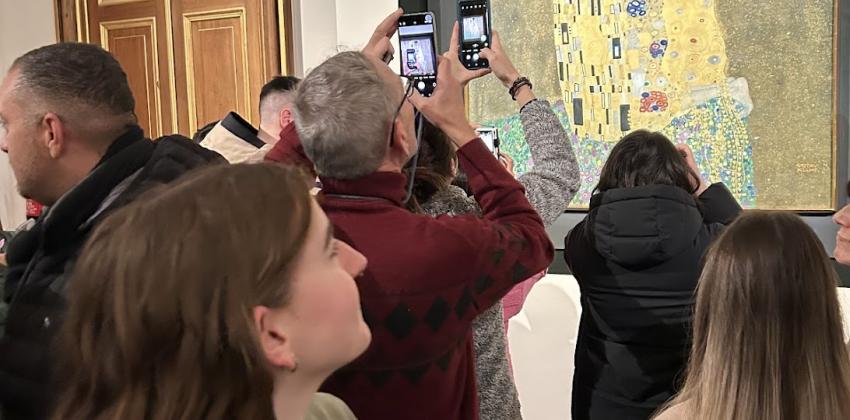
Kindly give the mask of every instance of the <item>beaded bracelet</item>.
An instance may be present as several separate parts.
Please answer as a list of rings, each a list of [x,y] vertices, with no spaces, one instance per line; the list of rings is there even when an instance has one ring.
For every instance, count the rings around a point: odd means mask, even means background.
[[[531,89],[533,89],[533,85],[527,77],[521,77],[512,83],[512,87],[508,90],[513,100],[516,101],[516,96],[520,88],[527,85]]]

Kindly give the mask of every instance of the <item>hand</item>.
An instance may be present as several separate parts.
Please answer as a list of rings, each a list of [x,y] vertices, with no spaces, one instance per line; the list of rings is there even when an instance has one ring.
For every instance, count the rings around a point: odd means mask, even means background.
[[[6,256],[5,253],[0,253],[0,266],[7,266]]]
[[[392,45],[391,39],[398,29],[398,23],[399,19],[404,13],[403,9],[399,8],[382,21],[375,30],[367,44],[361,52],[371,59],[383,62],[385,55],[390,54],[394,54],[394,49]]]
[[[696,188],[695,196],[700,196],[710,185],[702,179],[700,170],[696,162],[694,154],[691,148],[685,144],[677,144],[676,149],[681,153],[692,172],[698,185]]]
[[[409,100],[427,119],[446,134],[459,149],[477,137],[475,132],[467,120],[463,94],[463,86],[456,76],[459,71],[453,67],[461,65],[459,61],[440,57],[439,62],[437,80],[437,84],[432,97],[423,97],[415,88]]]
[[[466,86],[470,81],[487,75],[491,73],[491,69],[468,70],[460,62],[459,50],[460,46],[459,35],[459,26],[456,20],[453,30],[449,50],[444,54],[444,58],[456,61],[457,66],[453,66],[454,71],[456,72],[455,77],[461,84],[462,86]]]
[[[499,156],[498,157],[500,162],[504,165],[511,175],[515,177],[516,175],[514,170],[515,166],[514,160],[506,153],[499,152]]]
[[[498,32],[493,31],[491,47],[482,50],[480,56],[488,61],[493,74],[499,79],[506,88],[510,88],[516,80],[520,78],[520,74],[516,69],[510,59],[505,53],[502,46]]]

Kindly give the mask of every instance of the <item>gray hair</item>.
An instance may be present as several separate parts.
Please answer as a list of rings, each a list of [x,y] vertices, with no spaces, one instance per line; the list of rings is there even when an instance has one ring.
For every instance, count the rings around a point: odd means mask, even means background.
[[[315,165],[317,172],[321,175],[339,179],[353,179],[373,173],[379,168],[385,156],[395,107],[389,91],[371,62],[360,52],[343,52],[329,59],[312,71],[301,83],[296,93],[294,104],[295,124],[306,153]]]

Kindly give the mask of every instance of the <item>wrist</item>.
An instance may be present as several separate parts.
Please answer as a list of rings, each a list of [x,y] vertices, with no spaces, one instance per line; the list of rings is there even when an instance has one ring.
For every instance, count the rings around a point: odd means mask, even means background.
[[[516,97],[516,101],[520,108],[522,108],[526,105],[532,101],[536,99],[536,97],[533,92],[530,86],[526,85],[521,87],[517,92]]]
[[[507,88],[511,88],[514,82],[520,78],[522,77],[517,71],[513,71],[515,72],[510,73],[502,79],[502,81],[503,85]]]

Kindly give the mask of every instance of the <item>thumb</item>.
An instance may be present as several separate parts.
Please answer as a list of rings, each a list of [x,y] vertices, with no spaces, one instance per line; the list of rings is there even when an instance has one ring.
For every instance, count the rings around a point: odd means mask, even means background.
[[[413,89],[413,91],[407,100],[418,110],[422,112],[423,108],[426,108],[428,104],[431,99],[424,96],[417,90],[419,89]]]

